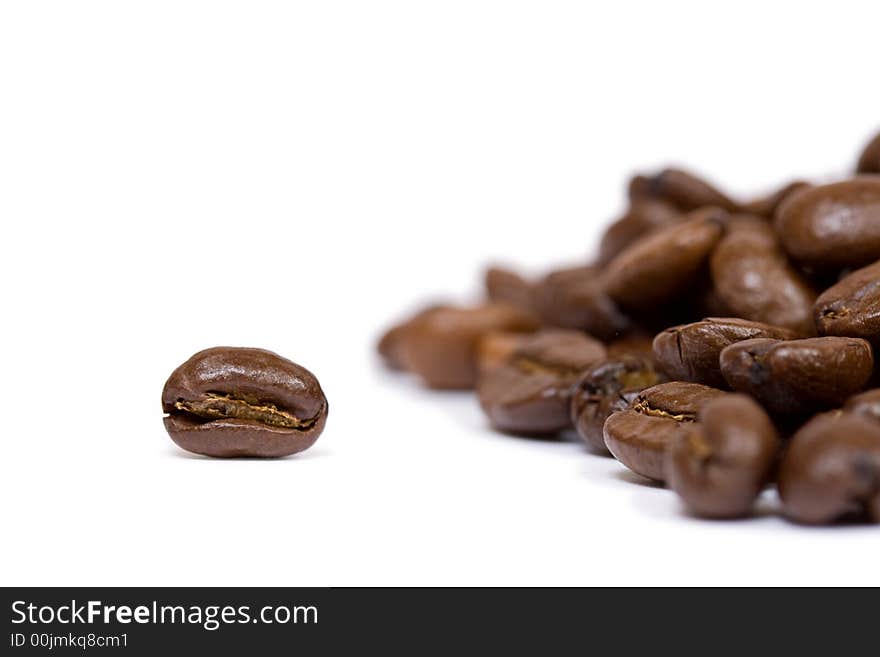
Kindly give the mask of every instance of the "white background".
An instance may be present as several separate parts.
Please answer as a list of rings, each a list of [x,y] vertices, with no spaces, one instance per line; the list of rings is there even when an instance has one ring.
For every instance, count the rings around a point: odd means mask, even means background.
[[[490,432],[470,394],[427,394],[412,382],[383,373],[372,353],[381,326],[430,297],[476,297],[482,266],[491,259],[520,264],[528,271],[587,258],[603,225],[622,209],[627,174],[673,162],[693,166],[738,195],[763,191],[796,176],[825,180],[847,174],[865,140],[880,127],[879,4],[864,3],[538,2],[8,2],[0,10],[0,200],[3,312],[0,582],[7,585],[880,584],[877,528],[800,529],[774,516],[772,495],[755,520],[710,523],[685,517],[672,493],[641,484],[613,460],[589,456],[578,445],[510,438]],[[315,371],[332,405],[327,430],[312,450],[284,460],[208,460],[177,450],[163,430],[159,397],[166,376],[194,351],[218,344],[272,348]]]

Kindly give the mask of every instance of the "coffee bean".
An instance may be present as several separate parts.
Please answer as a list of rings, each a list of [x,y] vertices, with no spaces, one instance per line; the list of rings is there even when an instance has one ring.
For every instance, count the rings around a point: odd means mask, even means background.
[[[796,261],[819,269],[860,267],[880,259],[880,178],[873,176],[863,176],[842,182],[815,187],[794,194],[781,205],[776,213],[775,228],[786,251]]]
[[[447,307],[437,309],[421,318],[406,330],[401,348],[403,361],[409,370],[419,376],[428,387],[440,389],[472,389],[476,384],[478,372],[477,348],[481,337],[491,331],[532,332],[538,328],[538,320],[526,311],[506,303],[492,302],[474,307]]]
[[[812,524],[824,524],[849,518],[880,522],[880,423],[854,414],[837,412],[820,415],[809,422],[795,434],[782,460],[778,480],[779,490],[786,516],[798,522]]]
[[[880,174],[880,134],[877,134],[866,146],[860,156],[857,167],[857,172],[865,174]]]
[[[636,176],[630,181],[629,194],[632,201],[646,198],[662,200],[676,207],[683,212],[687,212],[709,206],[713,206],[732,212],[739,211],[739,204],[732,200],[709,183],[690,173],[679,169],[669,168],[652,177]]]
[[[602,340],[611,340],[627,333],[632,327],[632,322],[616,305],[605,292],[599,269],[595,267],[576,267],[551,272],[535,285],[535,309],[545,324],[556,327],[570,329],[580,329]]]
[[[612,413],[626,409],[637,395],[647,388],[666,381],[666,377],[657,370],[651,353],[640,351],[631,352],[612,350],[613,345],[608,348],[608,359],[588,370],[574,387],[570,406],[572,423],[578,434],[593,453],[608,454],[603,432],[605,422]]]
[[[687,429],[688,425],[696,421],[698,412],[710,400],[727,394],[722,391],[699,384],[682,382],[669,382],[650,387],[638,394],[627,409],[611,414],[604,424],[604,435],[606,447],[618,460],[634,472],[650,479],[663,481],[665,477],[665,452],[667,447],[676,436]]]
[[[488,298],[492,301],[506,302],[524,309],[531,310],[532,306],[533,287],[531,283],[515,272],[499,267],[491,267],[485,273],[485,286]]]
[[[880,389],[874,388],[850,397],[846,402],[844,406],[844,410],[849,413],[860,416],[880,422]]]
[[[722,235],[722,224],[726,217],[725,213],[713,207],[692,212],[684,222],[658,230],[632,244],[615,257],[605,271],[605,290],[612,299],[626,308],[644,309],[657,307],[668,302],[684,292],[700,278],[709,255]]]
[[[647,199],[637,199],[631,203],[627,213],[608,227],[604,233],[600,243],[598,260],[600,265],[606,265],[619,253],[630,244],[659,228],[679,222],[683,215],[677,208],[661,200]]]
[[[871,376],[873,367],[872,349],[869,343],[861,339],[842,337],[822,337],[785,341],[766,339],[756,339],[735,343],[725,348],[720,355],[721,372],[733,390],[751,394],[773,413],[786,414],[805,414],[819,409],[839,406],[850,396],[862,389]]]
[[[531,334],[501,331],[490,331],[479,339],[477,350],[478,371],[481,377],[505,363],[514,352],[529,340]]]
[[[666,474],[669,485],[682,499],[691,512],[706,517],[727,518],[747,515],[771,475],[779,447],[779,438],[772,422],[762,408],[749,397],[737,394],[730,394],[709,401],[699,410],[697,422],[686,431],[677,432],[667,451]]]
[[[754,215],[770,219],[774,216],[779,206],[788,198],[799,191],[810,187],[809,183],[802,181],[793,181],[766,196],[758,198],[743,205],[742,209],[745,214]]]
[[[805,335],[815,334],[813,311],[816,293],[807,282],[789,263],[779,244],[773,229],[762,219],[745,215],[736,215],[728,222],[726,234],[718,243],[710,259],[711,273],[715,290],[734,316],[796,330]]]
[[[654,355],[659,366],[671,379],[699,383],[719,388],[727,388],[727,383],[722,375],[719,360],[721,351],[730,344],[757,338],[790,339],[798,337],[796,332],[762,323],[735,318],[709,318],[699,322],[673,327],[658,334],[653,341]]]
[[[428,306],[410,318],[391,327],[381,338],[377,346],[377,350],[389,369],[405,371],[409,369],[405,361],[406,355],[405,346],[408,332],[415,326],[439,309],[450,307],[445,305],[436,304]]]
[[[572,386],[583,372],[605,358],[605,348],[601,343],[580,332],[561,330],[546,330],[532,336],[513,352],[504,364],[489,371],[480,380],[478,390],[480,404],[493,426],[503,431],[528,434],[552,434],[571,427],[569,408]]]
[[[821,335],[831,335],[861,337],[876,343],[880,335],[880,261],[853,272],[821,294],[816,301],[814,308],[815,323]]]
[[[173,441],[187,451],[217,457],[257,456],[262,457],[280,457],[303,451],[312,445],[323,431],[328,411],[327,401],[317,380],[308,370],[274,353],[260,349],[224,347],[216,347],[199,352],[176,369],[165,384],[162,395],[165,427]]]

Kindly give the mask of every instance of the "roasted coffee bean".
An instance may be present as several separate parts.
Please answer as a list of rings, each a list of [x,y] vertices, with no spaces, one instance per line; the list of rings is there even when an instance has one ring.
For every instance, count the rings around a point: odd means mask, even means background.
[[[666,381],[666,377],[656,369],[652,355],[643,351],[615,353],[611,345],[608,350],[608,359],[588,370],[580,379],[574,388],[571,403],[571,420],[578,434],[593,453],[608,454],[603,432],[605,422],[612,413],[626,409],[637,395],[644,389]]]
[[[842,182],[810,188],[794,194],[781,205],[776,213],[775,228],[786,251],[795,261],[819,269],[860,267],[880,259],[880,176],[863,176]]]
[[[869,340],[876,344],[880,335],[880,261],[851,273],[819,296],[814,307],[814,317],[820,335],[831,335],[861,337]]]
[[[452,307],[440,308],[426,315],[407,329],[402,347],[402,359],[408,369],[420,377],[428,387],[442,389],[472,389],[476,384],[478,372],[477,348],[481,337],[491,331],[532,332],[538,328],[538,320],[528,312],[506,303],[491,302],[479,306],[466,308]]]
[[[634,333],[632,335],[612,341],[606,345],[609,359],[617,358],[621,358],[625,356],[632,356],[644,358],[653,361],[653,336],[648,334]]]
[[[683,212],[687,212],[708,206],[713,206],[732,212],[739,211],[739,204],[732,200],[709,183],[690,173],[679,169],[669,168],[652,177],[635,176],[630,183],[629,194],[632,201],[646,198],[659,199],[671,204]]]
[[[880,133],[866,145],[860,156],[857,167],[857,172],[865,174],[880,174]]]
[[[699,410],[697,422],[686,431],[677,432],[667,451],[666,474],[668,484],[682,499],[690,511],[701,516],[721,518],[737,517],[749,514],[756,499],[771,476],[779,446],[779,438],[771,420],[757,403],[745,395],[729,394],[709,401]]]
[[[682,214],[677,208],[661,200],[647,199],[640,199],[632,202],[626,214],[609,226],[604,233],[600,243],[598,263],[603,266],[608,263],[627,246],[657,229],[680,221]]]
[[[293,454],[309,448],[323,431],[328,411],[327,401],[315,376],[304,368],[274,353],[260,349],[224,347],[216,347],[199,352],[176,369],[166,382],[162,395],[165,427],[174,442],[187,451],[215,457],[255,456],[260,457],[278,457]]]
[[[698,412],[710,400],[727,394],[722,391],[699,384],[682,382],[669,382],[650,387],[638,394],[627,409],[611,414],[606,421],[604,427],[605,444],[614,457],[634,472],[650,479],[661,481],[665,480],[665,452],[667,447],[678,434],[686,430],[688,425],[696,421]]]
[[[778,478],[779,490],[786,516],[798,522],[812,524],[824,524],[843,519],[860,519],[876,523],[880,522],[880,425],[875,421],[849,413],[825,413],[813,419],[795,434],[783,458]]]
[[[875,388],[850,397],[844,406],[843,410],[849,413],[860,416],[880,422],[880,388]]]
[[[606,357],[605,347],[596,340],[578,331],[546,330],[532,336],[513,353],[504,364],[489,371],[480,379],[478,390],[480,404],[494,427],[504,431],[527,434],[552,434],[571,427],[569,409],[572,387],[581,373]]]
[[[501,331],[490,331],[479,339],[477,350],[478,370],[481,377],[490,371],[505,363],[512,354],[529,340],[531,335],[527,333],[521,333]]]
[[[544,323],[556,327],[570,329],[580,329],[602,340],[611,340],[628,332],[632,326],[632,322],[605,293],[599,269],[595,267],[576,267],[552,272],[536,284],[534,296],[535,309]]]
[[[605,290],[613,300],[625,307],[638,309],[655,308],[681,294],[699,279],[710,253],[721,237],[726,213],[713,208],[694,211],[684,222],[661,229],[632,244],[615,257],[605,270]]]
[[[532,306],[533,287],[531,283],[515,272],[499,267],[491,267],[485,273],[485,285],[487,296],[491,301],[506,302],[521,308],[530,310]]]
[[[805,279],[789,263],[779,244],[773,229],[761,218],[738,215],[731,218],[727,225],[727,232],[717,245],[710,259],[711,272],[714,288],[718,295],[735,316],[795,330],[805,335],[815,334],[812,309],[817,295]]]
[[[700,383],[718,388],[727,388],[727,384],[721,373],[719,359],[721,351],[730,344],[756,338],[791,339],[799,337],[796,332],[762,323],[736,318],[709,318],[698,322],[670,328],[658,334],[653,341],[654,355],[659,367],[672,379]]]
[[[822,337],[785,341],[766,339],[756,339],[735,343],[725,348],[720,355],[721,372],[728,383],[734,390],[751,394],[773,413],[786,414],[805,414],[824,408],[832,408],[840,405],[850,396],[862,389],[871,376],[873,367],[872,349],[869,343],[862,339],[842,337]]]
[[[445,305],[436,304],[426,307],[407,320],[393,326],[383,334],[377,346],[377,350],[384,361],[386,366],[394,370],[408,370],[405,360],[406,352],[405,346],[408,332],[420,322],[439,309],[450,307]]]
[[[770,219],[774,217],[775,213],[780,205],[789,197],[797,192],[810,187],[809,183],[802,181],[794,181],[767,195],[756,199],[743,205],[742,209],[744,213],[758,216]]]

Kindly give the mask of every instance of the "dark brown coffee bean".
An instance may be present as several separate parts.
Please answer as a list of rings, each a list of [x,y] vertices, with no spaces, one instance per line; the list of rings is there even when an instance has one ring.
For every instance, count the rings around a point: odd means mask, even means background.
[[[698,412],[698,422],[687,431],[678,432],[669,446],[666,465],[667,482],[694,514],[708,517],[725,518],[747,515],[752,509],[754,502],[770,478],[779,447],[779,438],[772,422],[762,408],[748,396],[731,394],[708,401]]]
[[[162,395],[165,427],[174,442],[187,451],[217,457],[257,456],[262,457],[280,457],[303,451],[312,445],[323,431],[328,411],[327,401],[316,378],[306,369],[274,353],[260,349],[223,347],[216,347],[199,352],[176,369],[165,384]]]
[[[402,347],[402,359],[408,369],[420,377],[429,387],[441,389],[472,389],[476,384],[478,373],[477,348],[481,337],[491,331],[532,332],[538,328],[538,320],[527,311],[505,303],[492,302],[468,308],[440,308],[423,317],[406,331]]]
[[[779,206],[789,197],[797,192],[810,187],[810,184],[803,181],[794,181],[767,195],[756,199],[743,205],[743,212],[747,214],[754,215],[769,219],[773,218]]]
[[[515,272],[498,267],[491,267],[485,273],[485,285],[488,298],[492,301],[506,302],[529,311],[532,307],[533,284]]]
[[[657,229],[680,221],[682,214],[677,208],[663,201],[651,199],[640,199],[632,202],[626,214],[609,226],[604,233],[600,243],[598,263],[604,265],[611,261],[614,257],[630,244],[652,232]]]
[[[603,432],[605,422],[612,413],[626,409],[637,395],[644,389],[666,381],[666,377],[656,369],[652,354],[643,351],[629,352],[612,351],[612,344],[608,350],[608,359],[587,371],[574,387],[571,403],[571,420],[577,432],[593,453],[608,454]]]
[[[775,220],[775,228],[787,253],[798,262],[819,269],[860,267],[880,259],[880,178],[873,176],[863,176],[851,180],[807,189],[791,196],[778,209]]]
[[[861,390],[871,376],[873,367],[872,349],[869,343],[861,339],[841,337],[823,337],[784,341],[765,339],[756,339],[735,343],[725,348],[720,355],[721,372],[728,383],[734,390],[751,394],[773,413],[788,414],[804,414],[838,406],[853,394]]]
[[[406,353],[405,345],[407,334],[413,327],[439,309],[450,307],[445,305],[437,304],[425,308],[406,320],[393,326],[385,332],[377,345],[377,349],[386,366],[391,369],[404,371],[409,369],[405,361]]]
[[[632,244],[619,254],[608,266],[605,272],[605,288],[609,296],[624,307],[637,309],[656,308],[684,292],[699,279],[710,253],[720,239],[726,214],[714,208],[708,208],[691,213],[685,222],[661,229]]]
[[[795,434],[782,460],[778,480],[779,490],[786,516],[798,522],[812,524],[824,524],[847,518],[856,518],[876,523],[880,521],[880,425],[875,421],[849,413],[827,413],[813,419]]]
[[[654,355],[659,367],[672,379],[700,383],[718,388],[727,388],[727,384],[721,373],[719,359],[721,351],[730,344],[757,338],[792,339],[799,337],[796,332],[762,323],[736,318],[709,318],[699,322],[673,327],[658,334],[653,341]]]
[[[605,358],[605,348],[601,343],[580,332],[561,330],[547,330],[530,337],[509,357],[506,363],[487,372],[480,380],[478,390],[480,404],[494,427],[503,431],[528,434],[552,434],[571,427],[569,408],[572,386],[583,372]]]
[[[630,181],[629,192],[631,200],[650,198],[662,200],[673,205],[683,212],[687,212],[704,207],[713,206],[732,212],[739,211],[739,204],[732,200],[709,183],[690,173],[679,169],[669,168],[652,177],[636,176]]]
[[[611,340],[628,332],[632,326],[631,321],[605,293],[599,269],[595,267],[576,267],[552,272],[536,284],[533,298],[536,311],[544,322],[548,325],[561,328],[582,330],[602,340]]]
[[[735,316],[796,330],[805,335],[815,334],[813,311],[816,293],[804,278],[790,265],[786,256],[780,247],[773,229],[762,219],[738,214],[728,222],[727,231],[717,245],[710,259],[711,272],[715,291]]]
[[[844,410],[849,413],[860,416],[880,422],[880,388],[875,388],[853,396],[849,398],[844,406]]]
[[[860,156],[857,167],[857,172],[865,174],[880,174],[880,134],[877,134],[866,146]]]
[[[819,296],[814,307],[814,316],[816,325],[820,334],[859,337],[870,340],[876,344],[880,335],[880,261],[853,272],[831,287]]]
[[[651,479],[663,481],[665,477],[665,450],[677,434],[686,430],[688,425],[696,421],[698,412],[710,400],[726,394],[722,391],[695,383],[670,382],[660,384],[644,390],[638,394],[626,410],[613,413],[605,422],[604,433],[606,447],[618,460],[634,472]]]

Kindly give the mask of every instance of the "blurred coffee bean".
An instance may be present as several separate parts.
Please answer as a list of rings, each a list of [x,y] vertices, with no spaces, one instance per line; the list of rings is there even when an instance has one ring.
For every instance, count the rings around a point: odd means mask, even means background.
[[[605,289],[610,297],[623,307],[643,311],[648,308],[656,308],[673,300],[704,276],[708,256],[721,237],[726,213],[715,208],[708,208],[692,212],[684,222],[661,229],[633,243],[614,258],[605,271]]]
[[[538,320],[529,313],[507,303],[491,302],[479,306],[466,308],[454,307],[439,308],[427,314],[411,325],[403,334],[400,359],[408,369],[420,377],[428,387],[443,389],[469,389],[475,386],[478,374],[477,351],[480,338],[491,331],[532,332],[538,328]]]
[[[408,331],[415,325],[439,309],[450,307],[442,304],[429,305],[409,318],[393,326],[384,333],[377,346],[377,350],[382,358],[386,366],[394,370],[407,370],[408,368],[405,362],[405,351],[404,347]]]
[[[743,205],[742,211],[746,214],[754,215],[768,219],[772,219],[779,206],[790,196],[797,192],[810,187],[809,183],[802,181],[793,181],[766,196],[758,198]]]
[[[795,330],[805,335],[815,334],[813,319],[813,309],[816,293],[807,282],[789,263],[779,244],[772,228],[762,219],[745,215],[736,215],[727,223],[727,231],[715,248],[710,260],[711,273],[715,291],[735,316]]]
[[[510,270],[498,267],[490,267],[485,274],[485,285],[487,296],[491,301],[506,302],[524,309],[532,309],[533,285],[517,273]]]
[[[775,228],[786,251],[796,262],[819,269],[860,267],[880,259],[880,176],[863,176],[842,182],[810,188],[795,194],[782,203],[776,214]]]
[[[779,490],[786,516],[798,522],[812,524],[825,524],[844,519],[854,519],[880,522],[880,425],[875,421],[849,413],[825,413],[810,421],[794,435],[782,460],[778,480]]]
[[[665,477],[665,452],[671,441],[697,419],[698,411],[710,400],[727,394],[722,391],[699,384],[682,382],[669,382],[653,386],[644,390],[635,397],[628,408],[610,415],[604,424],[604,437],[606,446],[614,457],[634,472],[650,479],[663,481]]]
[[[602,340],[611,340],[627,333],[632,328],[632,322],[616,305],[605,292],[599,268],[590,266],[584,266],[558,270],[547,275],[535,285],[533,298],[536,311],[544,323],[560,328],[584,330],[591,335]]]
[[[659,367],[672,379],[700,383],[718,388],[727,388],[727,384],[721,372],[719,358],[722,350],[731,344],[756,338],[791,339],[799,337],[796,332],[767,324],[736,318],[708,318],[699,322],[670,328],[658,334],[653,341],[654,355]]]
[[[481,377],[490,371],[505,363],[510,356],[530,338],[530,334],[504,331],[490,331],[479,339],[477,350],[478,370]]]
[[[612,413],[626,409],[633,400],[642,390],[668,380],[656,368],[651,354],[642,350],[629,351],[613,350],[613,345],[608,348],[608,359],[587,371],[575,386],[571,402],[571,420],[577,432],[593,453],[608,454],[603,432],[605,421]]]
[[[779,440],[775,427],[765,412],[755,401],[745,395],[731,394],[708,401],[698,413],[698,421],[687,431],[677,432],[667,451],[666,472],[668,484],[681,498],[690,511],[700,516],[720,518],[740,517],[751,512],[754,502],[770,478],[779,448]]]
[[[676,168],[668,168],[651,177],[637,176],[630,181],[629,196],[632,201],[648,198],[662,200],[676,207],[683,212],[687,212],[708,206],[713,206],[732,212],[738,211],[740,205],[709,183],[693,174]]]
[[[872,349],[869,343],[861,339],[842,337],[822,337],[785,341],[766,339],[756,339],[735,343],[721,351],[720,360],[722,375],[734,390],[752,395],[774,414],[806,414],[820,409],[837,407],[849,397],[863,388],[871,376],[873,367]]]
[[[678,222],[682,216],[681,212],[674,206],[661,200],[647,199],[637,199],[631,203],[627,213],[609,226],[605,231],[601,240],[599,250],[599,264],[604,265],[611,261],[614,257],[630,244],[659,228]]]
[[[876,345],[880,336],[880,261],[851,273],[819,296],[814,306],[814,317],[820,335],[831,335],[860,337],[870,340]]]
[[[480,379],[478,390],[480,404],[493,426],[503,431],[525,434],[553,434],[571,427],[569,408],[573,384],[583,372],[605,358],[607,352],[601,343],[580,332],[556,329],[543,331],[528,338],[500,365],[488,371]]]
[[[880,388],[874,388],[855,395],[849,398],[844,406],[844,411],[879,422],[880,422]]]
[[[878,134],[867,144],[860,156],[857,166],[857,173],[870,174],[880,174],[880,134]]]

